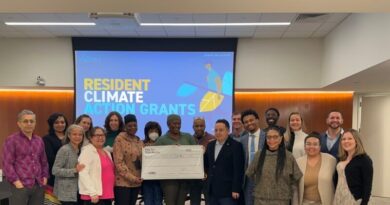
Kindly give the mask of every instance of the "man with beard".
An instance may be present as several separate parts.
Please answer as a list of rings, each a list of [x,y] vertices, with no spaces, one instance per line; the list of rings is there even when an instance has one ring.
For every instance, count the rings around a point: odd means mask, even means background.
[[[233,112],[232,117],[232,132],[228,136],[235,140],[239,142],[241,138],[245,133],[245,130],[241,120],[241,113],[239,112]]]
[[[282,136],[285,133],[286,129],[284,127],[280,126],[277,125],[277,121],[279,120],[280,114],[278,110],[279,109],[273,108],[268,108],[265,112],[265,116],[266,122],[268,126],[268,127],[264,129],[265,134],[266,133],[270,127],[274,127],[278,128]]]
[[[215,137],[209,133],[205,131],[206,126],[204,117],[195,117],[193,122],[194,138],[198,145],[202,145],[203,146],[205,151],[206,151],[207,146],[211,141],[215,140]],[[208,203],[208,198],[205,188],[206,190],[206,181],[199,179],[193,179],[195,180],[191,180],[190,187],[190,201],[191,205],[200,205],[201,203],[201,196],[202,192],[203,192],[206,204]]]
[[[174,114],[172,114],[167,117],[167,124],[169,129],[166,134],[158,138],[155,144],[156,146],[167,145],[196,145],[194,138],[190,134],[186,133],[180,131],[181,127],[181,116]],[[185,205],[186,196],[188,191],[188,180],[171,179],[171,180],[160,180],[161,187],[163,191],[165,203],[169,205]]]
[[[246,132],[241,138],[240,142],[242,143],[244,149],[245,157],[245,171],[248,167],[248,166],[253,159],[255,154],[258,150],[262,148],[265,142],[265,132],[262,131],[259,126],[259,115],[255,110],[249,109],[241,112],[241,120],[245,128]],[[244,191],[245,205],[254,205],[254,198],[252,194],[253,193],[254,185],[255,181],[245,176],[244,183]]]
[[[338,155],[339,141],[343,133],[343,129],[341,126],[343,123],[343,119],[341,111],[333,110],[328,113],[328,116],[326,120],[326,125],[327,123],[328,127],[327,131],[321,134],[321,152],[325,153],[329,153],[337,159],[338,159]]]

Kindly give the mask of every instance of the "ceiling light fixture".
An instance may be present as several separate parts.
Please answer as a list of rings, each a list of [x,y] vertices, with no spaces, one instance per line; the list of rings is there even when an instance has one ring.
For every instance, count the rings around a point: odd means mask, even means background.
[[[192,26],[196,27],[207,26],[287,26],[291,24],[290,22],[250,22],[246,23],[242,22],[244,23],[138,23],[142,26]]]
[[[94,26],[97,24],[93,22],[5,22],[6,25],[11,26]]]

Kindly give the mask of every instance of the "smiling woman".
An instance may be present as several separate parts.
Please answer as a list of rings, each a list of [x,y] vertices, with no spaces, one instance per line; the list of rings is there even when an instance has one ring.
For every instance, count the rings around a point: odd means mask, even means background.
[[[277,201],[279,205],[289,205],[293,196],[292,194],[298,183],[298,182],[302,175],[294,158],[290,152],[285,149],[284,141],[277,127],[270,127],[266,134],[266,142],[263,147],[262,150],[257,152],[253,160],[250,164],[246,172],[246,175],[255,181],[255,185],[253,194],[254,198],[254,205],[267,205]]]

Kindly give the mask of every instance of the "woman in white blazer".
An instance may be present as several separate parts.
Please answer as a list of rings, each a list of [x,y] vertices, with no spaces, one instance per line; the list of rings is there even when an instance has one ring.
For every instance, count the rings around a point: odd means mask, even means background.
[[[114,165],[111,156],[109,152],[103,149],[106,137],[106,134],[104,129],[100,127],[94,127],[91,131],[90,144],[83,147],[79,158],[79,163],[84,164],[85,168],[79,173],[79,191],[82,200],[84,200],[86,205],[91,204],[107,205],[111,205],[114,197],[114,184],[115,180],[114,169]]]
[[[306,155],[303,156],[297,159],[297,163],[299,167],[303,174],[303,176],[300,180],[298,189],[293,201],[293,205],[332,205],[333,200],[334,196],[334,191],[333,176],[335,172],[336,163],[336,159],[332,156],[328,154],[320,152],[321,144],[320,137],[318,133],[312,133],[305,137],[304,144]]]

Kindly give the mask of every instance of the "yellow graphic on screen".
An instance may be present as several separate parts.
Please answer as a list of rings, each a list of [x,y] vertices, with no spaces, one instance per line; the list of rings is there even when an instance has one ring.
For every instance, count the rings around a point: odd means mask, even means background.
[[[203,97],[201,101],[200,102],[199,109],[200,107],[200,112],[209,112],[215,110],[222,102],[224,98],[224,96],[220,94],[214,92],[208,91]]]

